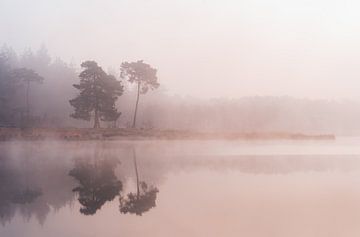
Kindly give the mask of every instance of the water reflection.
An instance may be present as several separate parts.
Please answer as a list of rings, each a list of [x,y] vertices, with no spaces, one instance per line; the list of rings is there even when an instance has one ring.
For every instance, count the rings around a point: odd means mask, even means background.
[[[64,157],[65,154],[44,152],[33,146],[26,145],[14,153],[8,150],[2,150],[0,160],[0,221],[3,225],[9,222],[18,214],[26,220],[30,220],[34,215],[40,224],[44,223],[47,216],[52,210],[57,210],[69,204],[73,203],[75,197],[81,206],[79,212],[85,215],[95,215],[105,203],[113,201],[117,196],[120,201],[120,210],[121,214],[132,213],[140,215],[154,207],[158,191],[158,188],[143,181],[139,181],[135,153],[135,149],[126,149],[124,153],[111,155],[102,153],[103,149],[96,148],[87,152],[74,152],[73,156]],[[123,183],[129,179],[133,179],[133,171],[134,166],[136,170],[137,193],[123,191]],[[121,160],[126,164],[133,160],[133,167],[123,166]],[[117,170],[119,166],[123,167]]]
[[[34,213],[36,213],[31,204],[43,194],[40,188],[35,188],[36,184],[32,184],[28,182],[28,178],[25,172],[18,172],[15,167],[12,167],[10,163],[3,157],[0,161],[0,219],[2,224],[4,224],[11,221],[15,214],[18,209],[24,216],[29,218]],[[45,219],[45,215],[38,215],[41,224]]]
[[[148,142],[112,142],[27,143],[16,144],[15,149],[9,145],[0,144],[0,224],[0,236],[117,236],[151,235],[156,236],[236,236],[240,234],[247,236],[283,236],[295,236],[290,230],[296,230],[304,236],[327,236],[323,234],[309,235],[300,231],[317,228],[321,234],[325,225],[331,230],[349,225],[349,232],[360,233],[356,220],[360,219],[360,182],[360,155],[230,155],[212,154],[213,149],[220,150],[215,146],[174,143],[155,144]],[[282,226],[289,226],[284,235],[276,235]],[[338,224],[332,223],[331,215],[339,215]],[[166,227],[162,224],[170,222],[175,224]],[[182,200],[174,205],[175,200]],[[154,228],[160,232],[153,233]]]
[[[166,175],[176,173],[181,170],[189,172],[200,168],[219,171],[228,170],[236,170],[243,173],[260,174],[286,174],[295,172],[336,170],[351,171],[360,167],[360,156],[284,156],[275,155],[261,156],[198,156],[189,154],[184,155],[178,150],[173,154],[169,155],[157,147],[146,144],[142,146],[134,146],[130,145],[119,146],[115,144],[107,143],[101,145],[72,143],[62,144],[57,147],[39,146],[27,142],[16,148],[16,152],[8,147],[0,147],[0,222],[4,224],[11,221],[17,213],[28,220],[35,216],[39,223],[43,224],[51,210],[58,210],[66,206],[72,208],[75,200],[80,204],[80,213],[87,215],[94,215],[102,208],[105,203],[116,201],[121,214],[134,214],[139,216],[155,207],[159,192],[158,185],[164,182]],[[135,180],[135,188],[129,187],[125,190],[124,184],[129,180]]]
[[[12,198],[12,201],[17,204],[27,204],[31,203],[38,197],[42,194],[40,190],[31,189],[27,188],[28,189],[22,190],[14,194]]]
[[[136,152],[133,148],[133,158],[136,177],[136,181],[137,193],[131,193],[133,192],[128,193],[126,197],[119,197],[120,205],[120,212],[125,214],[127,213],[139,215],[141,216],[143,213],[148,211],[152,208],[156,206],[156,200],[158,191],[159,192],[158,188],[153,186],[149,186],[145,181],[139,181],[139,176],[136,157]]]
[[[73,189],[73,192],[77,192],[79,196],[78,200],[81,205],[80,212],[86,215],[94,215],[107,201],[111,201],[119,194],[122,189],[122,182],[118,180],[114,172],[115,169],[119,162],[118,160],[110,159],[99,159],[101,160],[96,160],[92,163],[86,160],[77,160],[75,166],[69,173],[69,175],[76,179],[79,183],[79,185]]]

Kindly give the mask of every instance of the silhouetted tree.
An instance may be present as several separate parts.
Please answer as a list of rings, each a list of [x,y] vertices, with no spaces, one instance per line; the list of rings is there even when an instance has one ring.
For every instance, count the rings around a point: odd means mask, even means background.
[[[91,215],[95,214],[97,210],[101,208],[106,202],[114,199],[119,193],[122,189],[122,183],[117,178],[114,172],[115,167],[118,163],[111,160],[100,160],[102,161],[97,161],[93,164],[83,161],[77,161],[76,166],[68,174],[78,180],[80,185],[72,190],[79,193],[78,201],[83,206],[80,210],[81,213],[87,215]]]
[[[30,83],[42,83],[44,79],[44,78],[39,75],[34,71],[30,69],[24,68],[16,68],[18,69],[14,69],[12,73],[15,80],[22,82],[20,83],[25,83],[26,89],[26,119],[28,123],[30,119],[30,99],[29,95],[30,91]]]
[[[39,123],[46,126],[63,126],[72,123],[79,124],[67,116],[72,113],[73,107],[69,104],[68,99],[75,97],[76,93],[73,88],[72,85],[78,76],[75,66],[67,64],[58,58],[52,59],[48,53],[44,45],[34,53],[29,49],[24,52],[18,57],[15,51],[10,47],[5,45],[0,48],[0,126],[9,126],[20,125],[22,121],[26,123],[26,107],[25,105],[26,85],[14,77],[13,69],[20,68],[26,68],[32,70],[46,79],[41,87],[31,84],[30,97],[31,102],[30,104],[31,110],[36,116],[31,117],[32,121]],[[43,98],[52,98],[50,100]]]
[[[6,63],[6,59],[4,57],[0,57],[0,121],[5,121],[8,114],[8,109],[7,111],[9,95],[11,95],[10,91],[11,87],[11,82],[10,69],[7,65]]]
[[[120,68],[121,72],[121,78],[127,79],[131,83],[137,83],[137,96],[134,114],[132,127],[135,128],[136,126],[136,119],[140,93],[144,94],[150,89],[154,89],[158,88],[160,84],[158,83],[157,79],[157,70],[153,68],[149,65],[140,60],[140,61],[130,63],[126,62],[122,63]]]
[[[152,208],[156,206],[156,202],[157,194],[160,191],[155,187],[149,186],[144,182],[139,180],[139,176],[137,166],[135,149],[133,151],[134,166],[135,168],[136,179],[137,193],[132,193],[130,192],[125,198],[120,196],[119,200],[120,202],[120,212],[125,214],[128,213],[139,215],[141,215],[145,212],[149,211]]]
[[[7,123],[11,122],[12,118],[11,119],[14,108],[16,91],[19,87],[19,83],[15,79],[13,75],[12,64],[17,60],[16,55],[11,48],[6,47],[8,46],[2,46],[0,53],[0,123],[3,122]]]
[[[70,104],[75,108],[75,112],[70,116],[76,119],[81,119],[90,121],[92,112],[94,114],[94,128],[100,128],[100,120],[105,121],[113,121],[117,120],[121,113],[115,108],[115,103],[119,96],[123,95],[123,87],[120,82],[114,76],[106,74],[100,66],[94,61],[86,61],[81,64],[81,67],[85,69],[80,74],[80,84],[73,85],[76,89],[80,90],[80,94],[74,99],[70,100]]]

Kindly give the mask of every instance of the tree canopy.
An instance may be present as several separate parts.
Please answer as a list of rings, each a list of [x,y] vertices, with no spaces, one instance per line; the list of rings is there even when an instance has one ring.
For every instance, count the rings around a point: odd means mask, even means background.
[[[19,68],[13,68],[10,61],[12,60],[12,54],[10,50],[6,51],[2,51],[0,55],[0,103],[1,107],[0,112],[0,122],[9,122],[10,120],[14,120],[13,116],[16,110],[19,109],[19,103],[17,103],[16,93],[19,89],[25,85],[25,99],[27,119],[27,123],[29,122],[30,114],[30,83],[42,83],[44,79],[43,77],[33,70],[28,68],[23,67]],[[24,112],[22,108],[20,112]]]
[[[18,68],[13,70],[13,76],[15,80],[20,82],[21,83],[25,84],[26,88],[26,96],[25,94],[26,102],[26,126],[30,125],[30,83],[37,83],[39,84],[43,82],[44,78],[42,77],[32,69],[22,68]]]
[[[154,89],[158,88],[160,84],[158,82],[157,73],[157,69],[153,68],[148,64],[144,63],[142,59],[138,61],[134,62],[125,62],[121,64],[121,77],[128,80],[131,83],[135,83],[140,84],[140,91],[143,95],[144,94],[150,89]]]
[[[121,113],[115,108],[115,103],[119,96],[123,95],[123,87],[120,82],[115,77],[104,72],[102,68],[94,61],[86,61],[81,64],[81,66],[84,70],[79,75],[80,80],[79,84],[72,85],[81,92],[75,99],[70,100],[70,104],[74,107],[75,111],[71,116],[76,119],[81,119],[90,121],[93,114],[94,118],[94,128],[100,128],[100,120],[105,121],[116,121],[119,117]]]

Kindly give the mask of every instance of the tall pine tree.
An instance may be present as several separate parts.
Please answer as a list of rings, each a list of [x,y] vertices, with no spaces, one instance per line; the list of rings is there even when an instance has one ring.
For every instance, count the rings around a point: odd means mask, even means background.
[[[121,113],[116,110],[115,103],[119,96],[123,95],[123,87],[120,82],[114,76],[106,74],[100,66],[94,61],[86,61],[81,64],[81,66],[84,70],[79,75],[80,80],[79,84],[72,85],[81,92],[76,98],[69,101],[76,111],[70,116],[76,119],[81,119],[90,121],[93,115],[94,121],[94,128],[100,128],[100,120],[105,121],[116,121],[119,117]]]
[[[26,122],[28,126],[30,122],[30,113],[31,115],[30,108],[30,84],[33,83],[42,83],[44,79],[44,78],[37,74],[34,70],[25,68],[18,68],[13,70],[13,77],[17,80],[25,84],[26,86]]]
[[[134,114],[132,127],[135,128],[136,126],[136,120],[139,101],[140,93],[144,94],[150,89],[154,89],[158,88],[160,84],[158,82],[157,73],[157,69],[153,68],[148,64],[145,63],[141,60],[135,62],[123,62],[120,67],[121,75],[120,73],[121,78],[126,79],[131,83],[135,83],[137,86],[137,97],[136,101]]]

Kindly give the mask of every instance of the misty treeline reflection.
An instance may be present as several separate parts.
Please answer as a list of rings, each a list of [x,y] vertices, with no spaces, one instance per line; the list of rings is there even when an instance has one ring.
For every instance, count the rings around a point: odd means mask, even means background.
[[[116,175],[115,171],[118,166],[122,166],[119,158],[108,156],[104,156],[96,151],[93,157],[79,157],[69,166],[60,162],[56,163],[40,159],[34,162],[33,157],[21,157],[20,159],[22,164],[17,164],[12,157],[0,156],[0,221],[3,225],[12,220],[17,212],[27,220],[33,217],[37,219],[40,224],[44,223],[47,216],[52,209],[57,210],[77,200],[81,206],[79,212],[85,215],[94,215],[107,202],[113,201],[116,197],[119,202],[119,212],[123,214],[132,214],[141,215],[156,206],[156,198],[159,191],[157,187],[150,185],[145,181],[140,181],[135,155],[135,151],[132,151],[134,163],[133,172],[136,179],[136,193],[124,191],[124,183],[128,177],[124,176],[120,178]]]
[[[243,143],[205,142],[175,141],[103,141],[83,141],[81,142],[5,142],[0,144],[0,223],[5,224],[14,219],[18,220],[19,216],[26,220],[37,220],[40,224],[44,223],[48,215],[65,207],[76,208],[75,213],[81,215],[85,214],[90,215],[105,212],[104,205],[109,207],[121,217],[127,218],[129,214],[137,215],[154,213],[151,208],[155,207],[159,191],[157,187],[161,185],[161,192],[165,195],[169,190],[166,184],[169,175],[176,176],[181,172],[200,172],[205,171],[218,172],[231,171],[240,172],[244,175],[284,175],[308,172],[354,171],[360,168],[360,155],[236,155],[212,154],[220,148],[226,151],[231,151],[236,146],[242,145],[241,149],[262,149],[257,146],[248,146]],[[202,191],[195,190],[194,195]]]

